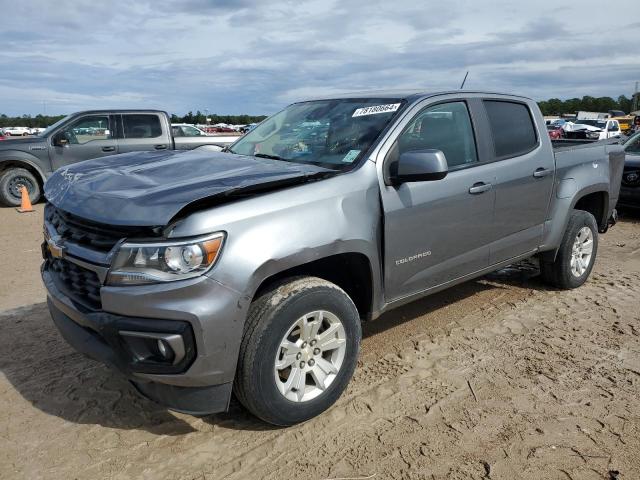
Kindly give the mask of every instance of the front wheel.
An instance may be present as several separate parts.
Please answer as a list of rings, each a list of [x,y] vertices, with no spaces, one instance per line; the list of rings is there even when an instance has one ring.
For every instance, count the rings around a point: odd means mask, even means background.
[[[574,210],[571,215],[560,247],[553,262],[541,262],[541,272],[545,281],[558,288],[565,289],[576,288],[584,284],[591,272],[594,265],[598,246],[598,228],[594,216],[589,212],[578,210]]]
[[[299,277],[278,285],[262,294],[251,305],[240,352],[234,388],[235,395],[248,410],[265,421],[276,425],[287,426],[302,422],[320,414],[332,405],[340,396],[354,373],[361,339],[361,329],[358,311],[349,296],[334,284],[316,277]]]
[[[20,168],[10,168],[0,174],[0,203],[9,206],[21,206],[21,190],[23,186],[27,189],[31,202],[35,204],[40,199],[41,193],[40,185],[34,175],[26,169]]]

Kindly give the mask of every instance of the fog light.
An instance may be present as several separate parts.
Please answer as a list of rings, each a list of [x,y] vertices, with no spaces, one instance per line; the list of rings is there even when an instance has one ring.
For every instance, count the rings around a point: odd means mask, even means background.
[[[127,331],[120,331],[119,333],[124,339],[130,351],[138,362],[167,364],[170,365],[175,365],[182,361],[186,354],[185,343],[182,335],[175,333],[166,333]]]

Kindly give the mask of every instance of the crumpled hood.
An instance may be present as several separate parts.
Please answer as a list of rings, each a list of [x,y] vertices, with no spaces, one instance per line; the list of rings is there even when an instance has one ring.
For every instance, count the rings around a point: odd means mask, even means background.
[[[46,183],[44,190],[46,199],[57,207],[74,215],[97,222],[112,225],[155,226],[166,226],[178,212],[191,203],[219,196],[303,182],[311,178],[332,175],[335,171],[315,166],[206,150],[193,150],[185,152],[136,152],[104,157],[79,163],[57,170]]]
[[[564,124],[563,129],[569,132],[585,131],[594,132],[601,132],[604,130],[601,128],[590,125],[582,124],[578,124],[569,122]]]

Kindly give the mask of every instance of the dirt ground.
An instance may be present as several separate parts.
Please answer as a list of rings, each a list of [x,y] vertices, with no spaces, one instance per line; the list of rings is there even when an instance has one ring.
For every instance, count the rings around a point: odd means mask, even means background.
[[[365,326],[362,356],[353,381],[336,405],[326,413],[305,424],[283,430],[259,422],[234,403],[229,413],[198,418],[172,413],[138,396],[122,378],[68,348],[53,326],[46,309],[38,272],[42,205],[35,214],[19,215],[12,209],[0,209],[0,334],[0,478],[95,479],[211,479],[368,478],[481,479],[640,479],[640,259],[640,213],[629,214],[601,240],[597,264],[589,283],[574,291],[552,291],[539,282],[529,265],[509,269],[396,310]]]

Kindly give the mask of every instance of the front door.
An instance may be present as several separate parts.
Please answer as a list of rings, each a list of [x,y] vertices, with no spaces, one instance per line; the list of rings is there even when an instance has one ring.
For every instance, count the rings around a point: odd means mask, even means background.
[[[380,185],[384,215],[384,256],[386,301],[391,301],[423,291],[482,269],[488,266],[495,193],[492,186],[495,181],[495,164],[482,162],[484,153],[477,150],[472,118],[466,101],[457,100],[428,106],[416,114],[390,149],[385,160],[385,168],[404,152],[431,149],[441,150],[445,155],[450,171],[443,180],[405,183],[398,186]]]
[[[53,144],[49,145],[51,158],[54,170],[63,166],[85,160],[111,155],[118,154],[118,143],[115,136],[110,115],[97,114],[95,115],[84,115],[54,134],[53,138],[63,138],[67,143],[63,146]]]

